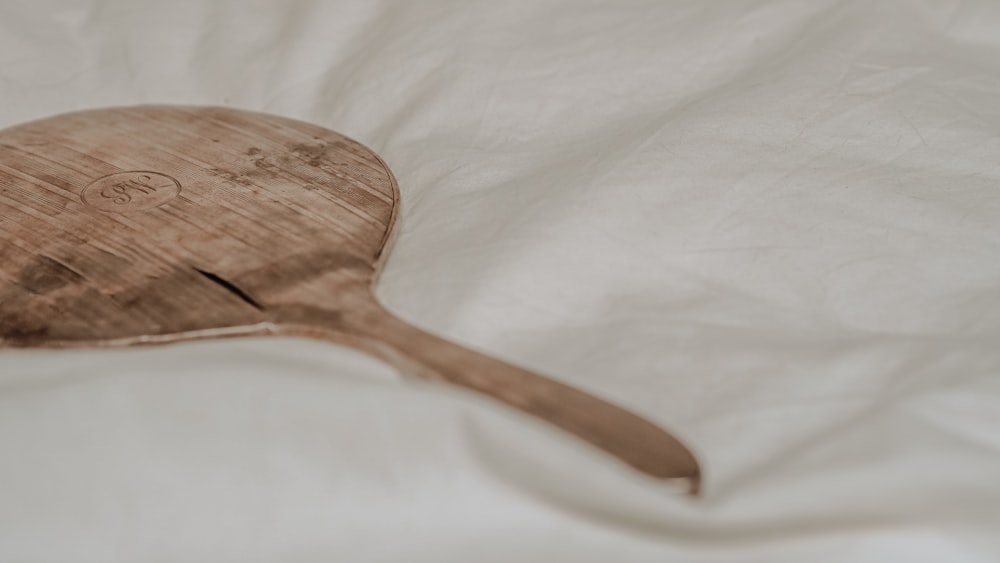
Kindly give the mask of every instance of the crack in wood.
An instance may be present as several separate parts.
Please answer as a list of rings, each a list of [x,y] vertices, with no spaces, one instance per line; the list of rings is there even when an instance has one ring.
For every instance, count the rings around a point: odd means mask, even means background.
[[[264,307],[244,291],[229,281],[215,274],[195,267],[194,270],[213,283],[221,287],[239,298],[259,311],[263,311]]]

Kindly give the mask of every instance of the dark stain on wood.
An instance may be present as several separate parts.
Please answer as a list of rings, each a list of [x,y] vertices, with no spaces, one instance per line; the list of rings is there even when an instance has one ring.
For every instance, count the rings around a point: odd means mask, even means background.
[[[13,343],[18,343],[23,347],[29,346],[35,343],[43,343],[50,331],[50,325],[48,321],[43,321],[36,316],[22,311],[4,310],[7,308],[0,308],[0,340],[7,340]]]
[[[32,293],[43,294],[56,290],[70,284],[78,282],[84,279],[81,275],[60,262],[44,255],[34,256],[31,262],[21,269],[17,279],[20,286]]]

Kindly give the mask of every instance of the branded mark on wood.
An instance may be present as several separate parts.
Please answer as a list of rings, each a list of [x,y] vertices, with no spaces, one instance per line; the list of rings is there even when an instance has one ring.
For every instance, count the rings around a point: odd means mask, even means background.
[[[113,174],[97,179],[86,187],[82,194],[82,199],[85,204],[101,211],[123,213],[150,209],[161,205],[173,199],[180,193],[181,187],[177,180],[165,174],[149,171],[131,171]]]

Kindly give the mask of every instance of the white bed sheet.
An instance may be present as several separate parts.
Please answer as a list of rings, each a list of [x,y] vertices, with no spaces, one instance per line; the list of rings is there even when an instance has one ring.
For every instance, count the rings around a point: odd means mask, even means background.
[[[0,561],[478,561],[656,562],[675,561],[1000,561],[1000,184],[1000,4],[993,2],[369,2],[87,2],[22,0],[0,6],[0,127],[74,109],[149,102],[224,105],[303,118],[355,137],[382,155],[399,179],[403,203],[399,238],[377,290],[388,307],[417,325],[623,403],[678,433],[695,448],[706,470],[702,499],[686,499],[541,425],[467,394],[399,382],[392,370],[342,347],[284,339],[215,342],[136,350],[0,353]]]

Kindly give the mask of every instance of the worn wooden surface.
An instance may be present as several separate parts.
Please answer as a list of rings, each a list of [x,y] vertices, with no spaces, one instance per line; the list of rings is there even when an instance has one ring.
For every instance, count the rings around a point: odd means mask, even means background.
[[[0,347],[54,347],[131,345],[239,335],[295,335],[326,339],[361,348],[397,366],[404,374],[452,384],[480,392],[562,428],[647,474],[660,478],[684,480],[696,491],[699,477],[697,461],[680,442],[645,419],[573,388],[450,343],[399,321],[376,302],[371,289],[388,250],[399,201],[397,184],[385,164],[370,150],[332,131],[306,123],[268,115],[218,108],[142,106],[78,112],[29,123],[0,132]]]

